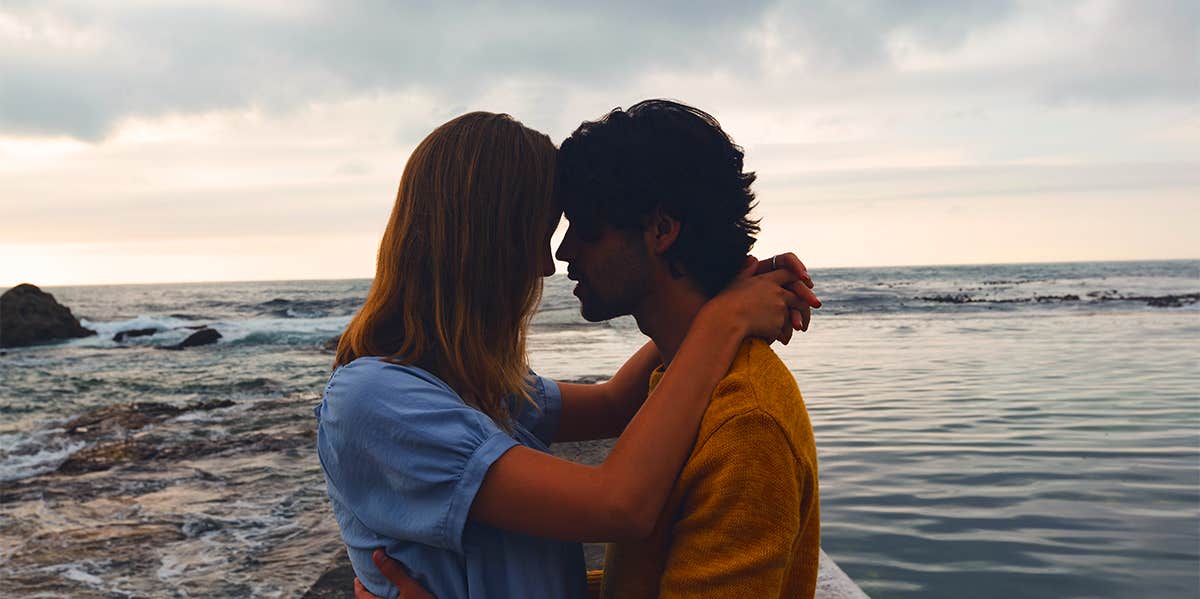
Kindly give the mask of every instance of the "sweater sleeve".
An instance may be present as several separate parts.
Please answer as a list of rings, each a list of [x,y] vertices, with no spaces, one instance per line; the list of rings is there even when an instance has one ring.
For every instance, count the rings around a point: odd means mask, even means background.
[[[731,418],[705,440],[692,459],[698,470],[680,508],[681,518],[674,523],[669,551],[659,591],[660,598],[706,597],[747,598],[778,597],[784,585],[795,543],[805,518],[801,512],[803,467],[797,460],[779,424],[767,413],[754,410]]]

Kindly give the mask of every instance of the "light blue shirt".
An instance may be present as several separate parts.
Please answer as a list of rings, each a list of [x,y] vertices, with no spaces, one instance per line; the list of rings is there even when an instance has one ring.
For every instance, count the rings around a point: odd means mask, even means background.
[[[391,364],[376,358],[361,358],[335,370],[315,411],[318,421],[317,447],[333,509],[357,577],[374,595],[394,599],[398,592],[373,565],[370,554],[379,546],[407,567],[412,576],[439,599],[558,598],[572,599],[586,597],[586,573],[581,544],[532,536],[496,528],[468,519],[470,507],[488,469],[504,452],[518,444],[544,452],[557,429],[562,403],[558,386],[549,379],[533,377],[530,392],[540,410],[523,401],[510,401],[514,417],[511,436],[486,415],[468,405],[444,382],[421,368]]]

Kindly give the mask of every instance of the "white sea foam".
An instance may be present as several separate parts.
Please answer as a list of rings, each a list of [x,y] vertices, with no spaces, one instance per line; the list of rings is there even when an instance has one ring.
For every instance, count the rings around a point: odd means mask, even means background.
[[[54,471],[72,454],[85,446],[84,442],[70,440],[62,436],[60,428],[47,431],[21,432],[0,434],[0,482],[8,482],[25,479]]]
[[[96,331],[97,335],[75,340],[69,343],[79,347],[112,347],[131,344],[161,346],[178,343],[196,331],[193,327],[204,325],[220,332],[222,336],[218,343],[233,343],[254,345],[315,343],[340,333],[350,321],[350,316],[332,316],[311,318],[261,317],[231,320],[193,321],[167,316],[149,316],[144,315],[133,319],[95,322],[83,319],[81,325]],[[130,338],[121,343],[111,340],[118,332],[155,327],[159,331],[149,336]]]
[[[99,586],[103,584],[103,580],[96,576],[88,573],[74,566],[71,566],[62,572],[62,576],[73,581],[80,582],[93,586]]]
[[[180,576],[187,569],[187,564],[178,559],[176,556],[168,554],[161,557],[161,565],[156,572],[157,579],[165,582],[173,578]]]
[[[342,332],[350,320],[350,316],[330,316],[315,318],[255,318],[217,322],[209,325],[222,333],[223,337],[222,342],[259,344],[276,343],[286,343],[324,339]]]
[[[81,323],[84,327],[97,331],[97,337],[109,340],[118,332],[136,329],[156,328],[162,331],[181,328],[197,324],[195,322],[164,315],[141,315],[136,318],[116,321],[92,321],[85,319],[81,319]]]

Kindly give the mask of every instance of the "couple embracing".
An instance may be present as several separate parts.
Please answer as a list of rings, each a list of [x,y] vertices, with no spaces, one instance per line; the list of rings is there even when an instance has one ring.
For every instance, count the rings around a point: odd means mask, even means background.
[[[797,384],[768,344],[807,327],[811,308],[820,306],[803,265],[791,253],[760,262],[748,256],[759,226],[750,216],[754,175],[743,170],[743,153],[708,113],[668,100],[648,100],[581,125],[557,150],[549,138],[504,115],[470,112],[439,127],[421,142],[408,161],[380,248],[376,276],[365,302],[340,339],[334,371],[318,408],[318,449],[334,514],[364,595],[449,598],[587,597],[582,541],[609,541],[602,592],[605,597],[812,597],[820,554],[817,464],[811,427]],[[549,240],[563,214],[570,225],[555,257],[567,263],[584,318],[594,322],[631,314],[650,340],[605,383],[560,383],[530,373],[525,350],[528,323],[540,300],[543,278],[555,272]],[[549,443],[618,437],[607,459],[597,467],[573,463],[548,454]]]

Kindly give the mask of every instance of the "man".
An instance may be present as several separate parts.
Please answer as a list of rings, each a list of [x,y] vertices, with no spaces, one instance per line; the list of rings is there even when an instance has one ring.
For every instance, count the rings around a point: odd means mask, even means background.
[[[759,226],[747,217],[755,199],[750,189],[755,174],[743,172],[743,154],[709,114],[672,101],[649,100],[583,124],[562,144],[558,157],[561,197],[570,226],[555,256],[566,263],[585,319],[596,322],[631,313],[659,350],[664,365],[670,364],[699,308],[735,278],[743,266]],[[745,341],[731,369],[714,392],[692,451],[649,538],[609,545],[601,595],[614,598],[667,597],[813,597],[819,554],[819,514],[816,454],[811,427],[799,390],[787,368],[763,340]],[[662,377],[662,367],[650,379],[651,390]]]
[[[742,172],[742,152],[707,113],[673,102],[651,99],[581,126],[562,144],[559,157],[565,213],[571,225],[555,257],[568,263],[583,316],[593,322],[631,313],[669,364],[698,309],[737,275],[759,227],[747,216],[753,204],[753,174]],[[649,539],[609,545],[602,593],[606,597],[811,597],[814,591],[819,551],[817,464],[811,426],[792,375],[764,341],[747,341],[707,408],[695,446]],[[653,388],[662,370],[650,379]]]

